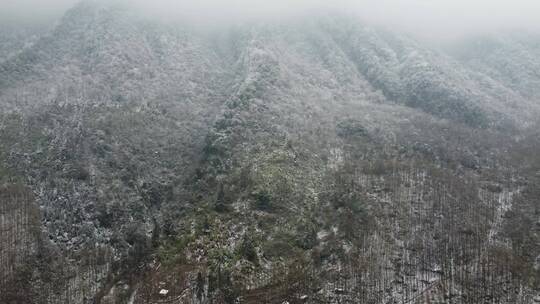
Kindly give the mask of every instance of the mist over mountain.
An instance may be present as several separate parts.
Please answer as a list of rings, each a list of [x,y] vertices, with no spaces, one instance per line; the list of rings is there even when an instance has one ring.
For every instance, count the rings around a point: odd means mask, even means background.
[[[540,6],[536,0],[516,0],[511,2],[499,0],[452,1],[394,0],[338,0],[334,1],[310,0],[274,1],[248,0],[202,0],[198,1],[182,0],[157,0],[153,1],[133,0],[116,0],[112,1],[96,0],[84,0],[89,2],[116,3],[136,9],[141,13],[162,19],[185,20],[200,24],[233,23],[240,20],[277,19],[289,16],[323,11],[327,12],[334,11],[352,14],[373,25],[389,27],[393,30],[400,30],[427,40],[447,41],[477,33],[489,33],[505,30],[524,30],[539,31],[538,13]],[[80,0],[49,0],[45,3],[39,0],[4,0],[0,5],[0,23],[32,23],[56,20]]]
[[[167,1],[53,1],[41,14],[31,17],[44,4],[28,0],[3,4],[1,16],[0,40],[0,303],[488,303],[540,304],[540,38],[535,24],[537,2],[521,0],[511,4],[492,2],[359,1],[321,2],[203,1],[199,3]]]

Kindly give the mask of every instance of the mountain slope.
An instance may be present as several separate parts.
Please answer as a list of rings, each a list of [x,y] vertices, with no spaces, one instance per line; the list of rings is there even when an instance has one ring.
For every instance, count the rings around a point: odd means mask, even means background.
[[[518,33],[514,34],[502,34],[498,36],[493,35],[479,38],[479,39],[465,41],[458,45],[452,52],[454,56],[464,63],[498,80],[527,98],[538,100],[538,90],[540,87],[540,76],[539,74],[540,66],[538,61],[540,37],[531,33]]]
[[[67,13],[57,28],[17,56],[0,65],[0,178],[3,201],[0,239],[10,250],[0,252],[0,264],[2,301],[44,303],[238,303],[359,303],[478,303],[489,300],[498,303],[531,303],[539,283],[538,250],[536,151],[540,145],[534,127],[538,103],[501,77],[471,68],[440,52],[432,51],[409,38],[367,27],[346,16],[325,16],[202,30],[186,24],[167,24],[144,17],[125,7],[85,1]],[[15,252],[22,252],[17,269],[9,266]]]

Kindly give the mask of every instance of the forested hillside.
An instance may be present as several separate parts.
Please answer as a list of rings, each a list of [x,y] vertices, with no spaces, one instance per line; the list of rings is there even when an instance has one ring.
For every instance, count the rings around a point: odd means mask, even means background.
[[[71,9],[53,29],[0,62],[0,303],[490,303],[540,304],[540,52],[538,36],[513,34],[467,40],[446,51],[431,49],[410,37],[369,26],[350,16],[328,14],[255,22],[217,28],[199,28],[188,23],[158,21],[121,5],[86,0]]]

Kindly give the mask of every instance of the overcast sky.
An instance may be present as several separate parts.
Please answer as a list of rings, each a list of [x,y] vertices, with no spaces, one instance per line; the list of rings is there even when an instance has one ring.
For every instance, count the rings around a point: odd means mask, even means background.
[[[129,1],[154,13],[202,19],[231,18],[278,16],[284,14],[288,15],[300,12],[319,9],[334,9],[357,13],[366,21],[383,25],[393,26],[426,37],[440,38],[460,36],[468,33],[504,29],[529,29],[540,30],[540,0],[329,0],[325,1],[321,0],[122,0]],[[57,18],[79,0],[0,0],[0,18],[6,20],[37,20]]]

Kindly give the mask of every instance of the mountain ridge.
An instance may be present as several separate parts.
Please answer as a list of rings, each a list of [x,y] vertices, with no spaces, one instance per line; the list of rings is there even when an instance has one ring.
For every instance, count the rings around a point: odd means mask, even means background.
[[[539,291],[537,201],[539,139],[535,131],[540,103],[528,92],[538,84],[535,73],[516,73],[517,77],[531,78],[524,89],[490,71],[495,60],[488,56],[479,58],[434,51],[407,37],[367,27],[357,21],[339,16],[258,24],[252,27],[235,26],[217,31],[198,31],[188,26],[152,22],[127,9],[84,2],[68,12],[56,29],[14,58],[0,64],[0,185],[4,199],[2,214],[16,220],[0,224],[0,238],[10,252],[0,252],[0,286],[9,292],[0,296],[6,303],[153,303],[161,301],[203,303],[358,303],[480,303],[489,299],[498,303],[531,303]],[[13,253],[22,253],[13,267],[7,265]],[[27,232],[27,222],[40,232]],[[531,58],[518,56],[514,59],[529,62]]]

